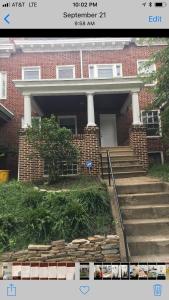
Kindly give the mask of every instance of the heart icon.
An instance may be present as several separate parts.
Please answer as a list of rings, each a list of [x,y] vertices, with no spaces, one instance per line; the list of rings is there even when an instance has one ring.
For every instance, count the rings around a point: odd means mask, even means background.
[[[85,295],[89,292],[90,288],[89,286],[80,286],[80,288],[79,288],[81,293],[84,295]]]

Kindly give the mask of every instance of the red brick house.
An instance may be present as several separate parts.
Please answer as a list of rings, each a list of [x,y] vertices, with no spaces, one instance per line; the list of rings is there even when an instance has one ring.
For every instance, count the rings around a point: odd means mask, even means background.
[[[132,146],[140,163],[147,169],[148,157],[154,157],[163,161],[163,146],[161,142],[160,110],[144,111],[153,100],[153,96],[148,89],[156,83],[145,86],[137,74],[154,71],[157,66],[153,65],[147,69],[141,67],[145,61],[149,60],[153,53],[165,46],[161,44],[152,45],[140,44],[137,39],[125,38],[84,38],[44,39],[34,38],[30,39],[18,38],[15,39],[0,39],[0,134],[1,141],[11,147],[15,146],[18,151],[18,157],[9,157],[8,166],[14,176],[18,174],[19,180],[37,180],[42,178],[44,173],[44,165],[38,156],[31,160],[28,157],[32,147],[27,144],[24,133],[24,129],[31,124],[33,118],[39,119],[44,116],[57,115],[60,125],[70,128],[74,135],[74,141],[78,146],[81,152],[80,160],[77,166],[72,166],[72,174],[77,172],[82,173],[86,172],[85,167],[85,161],[89,159],[93,161],[93,174],[100,174],[100,149],[121,146]],[[1,124],[1,110],[7,116]]]

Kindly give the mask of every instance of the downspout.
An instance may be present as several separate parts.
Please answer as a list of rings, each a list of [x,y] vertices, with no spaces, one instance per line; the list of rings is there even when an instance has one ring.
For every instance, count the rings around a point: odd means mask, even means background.
[[[84,50],[80,49],[79,54],[80,52],[80,67],[81,73],[80,76],[82,80],[83,78],[83,52],[82,51]]]

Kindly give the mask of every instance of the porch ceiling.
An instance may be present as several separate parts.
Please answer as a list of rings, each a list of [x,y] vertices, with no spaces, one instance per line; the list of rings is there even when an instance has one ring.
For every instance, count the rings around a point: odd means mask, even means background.
[[[124,92],[125,93],[139,91],[142,86],[143,86],[143,82],[136,77],[122,77],[124,78],[104,79],[80,79],[68,80],[46,79],[32,81],[18,80],[14,80],[15,87],[18,88],[23,95],[52,95],[65,94],[63,95],[70,94],[85,94],[89,92],[96,94],[97,93],[108,93],[112,92],[116,93],[120,93]]]
[[[35,96],[34,99],[36,103],[40,109],[43,113],[49,115],[47,114],[57,113],[72,114],[78,112],[86,112],[87,110],[87,100],[85,95],[60,95],[58,96]],[[128,94],[124,93],[120,94],[102,94],[96,95],[94,96],[94,100],[95,112],[102,113],[106,113],[111,112],[118,113],[123,105],[127,98]]]

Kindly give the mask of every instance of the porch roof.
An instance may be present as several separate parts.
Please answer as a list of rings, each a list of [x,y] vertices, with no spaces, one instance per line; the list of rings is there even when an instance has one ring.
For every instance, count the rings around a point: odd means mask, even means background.
[[[14,115],[12,112],[3,105],[0,103],[0,121],[3,120],[3,121],[7,121],[11,119],[12,119],[12,118]]]
[[[122,77],[124,78],[102,79],[73,79],[69,80],[47,79],[35,80],[31,81],[21,80],[14,80],[15,87],[18,88],[23,95],[46,95],[69,94],[78,94],[95,93],[93,94],[100,93],[118,93],[139,92],[144,83],[136,77]]]

